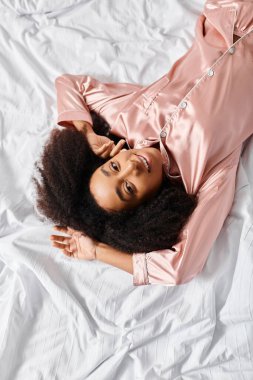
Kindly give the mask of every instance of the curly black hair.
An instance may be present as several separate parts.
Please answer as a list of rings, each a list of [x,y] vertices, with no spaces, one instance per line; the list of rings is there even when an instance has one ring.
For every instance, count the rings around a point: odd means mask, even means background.
[[[111,158],[104,159],[96,155],[92,150],[84,134],[72,127],[61,129],[53,129],[45,146],[40,159],[36,161],[35,166],[41,176],[40,180],[33,176],[32,180],[36,189],[36,205],[39,212],[56,225],[67,226],[85,233],[91,238],[127,253],[142,252],[149,252],[155,250],[172,248],[173,245],[180,241],[180,233],[198,203],[197,195],[187,193],[181,179],[170,179],[165,176],[157,195],[150,200],[144,202],[133,209],[109,212],[99,206],[96,202],[89,189],[90,178],[96,169]],[[116,143],[120,140],[117,136],[110,134],[110,127],[104,119],[94,111],[91,111],[94,131],[101,135],[106,135]]]

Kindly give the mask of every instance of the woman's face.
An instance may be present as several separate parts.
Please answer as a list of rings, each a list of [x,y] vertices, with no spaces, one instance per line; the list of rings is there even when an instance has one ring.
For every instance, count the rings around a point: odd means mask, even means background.
[[[144,201],[152,198],[156,194],[160,187],[163,179],[162,156],[159,150],[155,148],[149,147],[150,148],[122,150],[116,155],[98,168],[93,174],[90,181],[90,190],[98,205],[108,211],[116,211],[134,208]],[[145,161],[145,156],[148,162],[148,167]]]

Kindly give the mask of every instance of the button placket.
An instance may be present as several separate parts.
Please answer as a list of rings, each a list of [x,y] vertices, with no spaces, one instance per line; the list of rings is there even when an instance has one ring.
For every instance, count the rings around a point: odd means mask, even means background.
[[[229,50],[228,51],[231,55],[234,54],[235,50],[235,46],[231,46]]]
[[[183,101],[179,104],[179,108],[184,109],[187,107],[187,103],[185,100]]]
[[[163,159],[163,165],[166,175],[168,175],[170,167],[170,161],[167,153],[164,147],[162,140],[160,140],[160,149]]]
[[[230,49],[230,54],[233,54],[235,50],[235,48],[233,45],[228,51],[222,54],[222,56],[217,59],[212,68],[211,66],[204,75],[200,78],[199,78],[195,84],[186,95],[184,99],[189,98],[189,97],[194,89],[199,86],[206,77],[206,76],[213,77],[215,72],[213,68],[222,58],[224,58],[226,54]],[[187,102],[186,100],[182,100],[179,104],[178,106],[180,109],[184,109],[186,108],[188,103]]]
[[[232,55],[235,53],[236,47],[233,45],[218,58],[215,62],[212,67],[209,68],[207,72],[206,72],[197,80],[195,84],[185,96],[185,99],[189,100],[189,98],[191,94],[194,90],[196,88],[205,80],[206,76],[212,77],[215,73],[214,69],[216,65],[217,65],[225,58],[227,54],[231,54]],[[186,100],[182,100],[179,104],[178,107],[180,109],[184,109],[186,108],[188,103]],[[235,45],[245,38],[246,37],[252,32],[253,32],[253,29],[249,31],[243,36],[238,40],[235,43]],[[175,111],[169,118],[168,116],[167,122],[169,122],[173,120]]]
[[[143,93],[144,99],[143,105],[145,112],[145,114],[148,115],[149,111],[150,108],[160,94],[168,84],[169,84],[170,80],[167,76],[167,74],[166,74],[152,85],[150,89],[144,94]]]
[[[148,137],[145,139],[141,139],[136,141],[134,145],[134,148],[136,148],[149,147],[159,142],[159,136],[155,137],[151,136],[153,137]]]
[[[186,95],[185,97],[189,98],[189,97],[194,89],[200,85],[205,78],[207,76],[211,77],[213,76],[215,72],[213,68],[223,59],[225,58],[227,54],[229,54],[233,55],[235,52],[236,48],[236,44],[239,43],[246,37],[251,33],[253,32],[253,29],[252,29],[248,31],[248,32],[235,42],[235,44],[235,45],[231,46],[228,50],[223,53],[222,54],[215,62],[213,65],[213,67],[209,68],[207,72],[200,78],[198,79],[196,83],[190,90]],[[180,102],[178,107],[181,109],[185,109],[187,106],[187,102],[184,100]]]

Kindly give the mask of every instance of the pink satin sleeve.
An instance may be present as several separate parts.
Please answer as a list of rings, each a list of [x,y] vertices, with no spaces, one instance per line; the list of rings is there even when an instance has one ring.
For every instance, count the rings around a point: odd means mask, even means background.
[[[181,233],[180,242],[173,246],[175,251],[168,249],[154,251],[147,253],[133,253],[133,285],[140,285],[158,284],[162,285],[173,286],[188,282],[196,276],[203,268],[212,247],[219,233],[230,210],[233,201],[235,189],[235,181],[238,163],[240,155],[240,148],[235,153],[233,162],[224,168],[225,163],[219,170],[214,172],[203,185],[198,192],[199,202],[196,208]]]
[[[81,120],[89,122],[92,126],[92,119],[89,110],[88,106],[86,104],[83,94],[83,87],[85,83],[87,88],[89,86],[90,80],[88,76],[74,75],[65,74],[60,76],[55,79],[55,84],[57,99],[57,107],[58,113],[57,122],[60,126],[64,126],[66,127],[72,124],[72,120]]]
[[[124,137],[126,133],[126,128],[117,119],[121,110],[129,104],[131,104],[132,98],[136,93],[144,87],[140,85],[129,83],[104,83],[88,75],[81,75],[63,74],[55,79],[55,84],[57,100],[57,108],[58,112],[57,123],[61,126],[69,127],[69,125],[73,125],[72,120],[81,120],[86,121],[93,125],[90,111],[94,110],[99,113],[104,117],[111,127],[111,132]]]

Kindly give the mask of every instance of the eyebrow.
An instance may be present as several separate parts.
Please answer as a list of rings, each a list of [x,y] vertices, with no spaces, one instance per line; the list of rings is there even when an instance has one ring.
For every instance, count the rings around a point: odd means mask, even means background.
[[[124,197],[119,187],[117,185],[116,188],[116,193],[120,199],[121,200],[124,202],[128,202],[129,201],[125,198]],[[111,175],[110,173],[101,167],[101,169],[100,169],[103,174],[108,177],[112,176]]]

